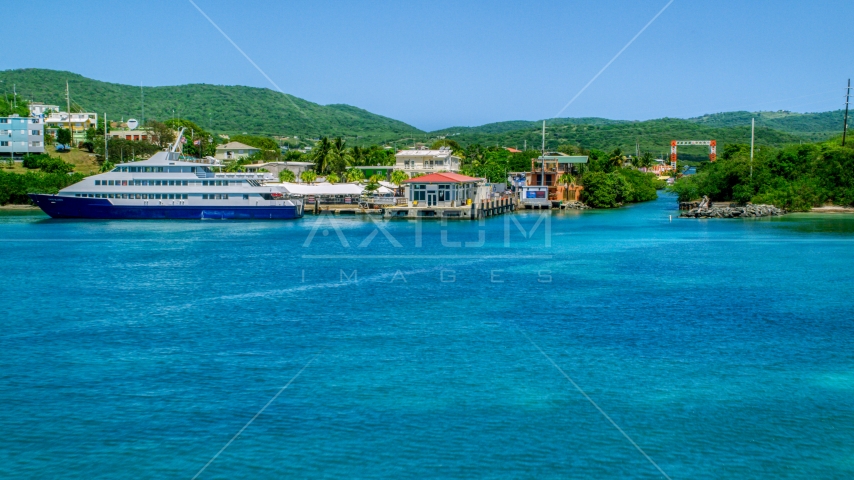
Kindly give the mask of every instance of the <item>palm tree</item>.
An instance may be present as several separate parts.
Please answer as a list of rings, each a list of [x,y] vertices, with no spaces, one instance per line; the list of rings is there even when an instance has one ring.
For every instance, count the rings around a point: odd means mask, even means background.
[[[320,173],[326,173],[330,171],[332,159],[330,153],[332,148],[332,144],[327,137],[322,137],[315,145],[311,155],[313,161],[315,165],[315,170]]]
[[[279,174],[279,178],[281,182],[286,183],[293,183],[296,179],[294,172],[288,169],[284,169],[286,170],[282,170]]]
[[[566,186],[575,185],[576,181],[575,177],[573,176],[569,173],[564,173],[558,178],[558,182],[563,184]]]
[[[642,167],[647,168],[651,167],[654,161],[653,155],[649,152],[647,151],[642,154],[639,160],[639,165]]]
[[[326,176],[326,181],[331,184],[335,184],[340,182],[340,179],[338,175],[334,173],[331,173]]]
[[[399,189],[403,182],[409,179],[409,175],[405,172],[401,170],[394,170],[391,175],[391,182],[396,185]]]
[[[314,182],[317,177],[317,175],[314,171],[308,170],[301,173],[300,177],[302,181],[310,184]]]
[[[245,168],[241,162],[242,161],[235,161],[226,166],[226,172],[232,173],[237,172],[245,172]]]
[[[466,164],[473,168],[479,167],[482,163],[484,159],[486,154],[486,150],[482,146],[478,144],[473,144],[468,147],[465,151],[464,159],[466,159]]]
[[[363,171],[359,169],[355,168],[349,168],[345,173],[345,177],[348,182],[359,182],[365,178]]]
[[[610,155],[609,160],[610,165],[616,168],[622,167],[624,161],[624,157],[620,148],[618,147],[612,151]]]
[[[354,146],[350,151],[350,166],[366,166],[369,150],[358,146]]]
[[[346,141],[339,137],[337,137],[330,145],[329,152],[328,169],[323,173],[330,172],[343,172],[346,168],[352,164],[353,158],[346,146]]]

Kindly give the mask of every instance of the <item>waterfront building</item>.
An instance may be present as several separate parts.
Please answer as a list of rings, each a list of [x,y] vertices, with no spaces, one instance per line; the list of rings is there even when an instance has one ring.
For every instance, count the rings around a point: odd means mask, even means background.
[[[40,117],[21,117],[17,115],[12,115],[7,117],[0,117],[0,154],[4,154],[12,156],[17,155],[22,155],[30,153],[45,153],[44,140],[44,135],[45,125]]]
[[[494,185],[481,178],[475,178],[451,172],[439,172],[404,180],[404,193],[405,205],[397,205],[383,209],[385,218],[409,217],[473,219],[509,212],[515,208],[515,202],[510,196],[498,194]]]
[[[460,158],[453,155],[449,147],[441,147],[437,150],[432,150],[424,148],[416,149],[402,150],[396,153],[395,157],[396,161],[394,169],[402,170],[411,175],[417,173],[426,174],[436,172],[456,172],[460,171]]]
[[[404,181],[405,189],[405,196],[410,207],[424,207],[441,206],[452,207],[470,204],[477,199],[478,184],[485,184],[484,180],[459,174],[447,172],[449,173],[434,173],[410,179]]]
[[[52,135],[55,139],[58,128],[70,129],[72,136],[72,144],[77,144],[86,140],[85,136],[86,132],[89,128],[97,128],[98,116],[96,113],[77,113],[57,112],[55,111],[44,117],[45,129],[45,133]]]
[[[559,181],[564,174],[575,175],[579,174],[581,165],[588,163],[588,156],[572,156],[557,152],[547,152],[547,154],[531,160],[531,171],[526,173],[525,184],[518,188],[520,202],[525,206],[543,207],[549,205],[551,201],[559,202],[566,201],[578,201],[583,187],[574,185],[567,185]]]
[[[260,149],[237,142],[230,142],[217,146],[215,157],[220,160],[235,160],[247,157],[255,153],[260,152]]]

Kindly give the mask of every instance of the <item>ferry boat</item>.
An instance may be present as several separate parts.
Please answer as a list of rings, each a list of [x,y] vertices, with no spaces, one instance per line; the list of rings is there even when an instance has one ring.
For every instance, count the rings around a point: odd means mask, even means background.
[[[149,160],[119,164],[110,172],[88,177],[59,191],[57,195],[29,194],[30,199],[47,214],[54,218],[116,219],[294,219],[303,217],[303,201],[292,197],[280,186],[266,184],[274,179],[270,174],[256,173],[216,173],[207,165],[179,160],[178,146],[183,135],[183,128],[176,141],[168,150],[156,153]]]

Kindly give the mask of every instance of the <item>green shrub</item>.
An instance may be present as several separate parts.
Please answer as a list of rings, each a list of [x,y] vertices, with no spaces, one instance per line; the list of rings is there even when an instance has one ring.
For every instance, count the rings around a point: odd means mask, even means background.
[[[582,200],[589,205],[596,208],[613,208],[628,203],[641,202],[654,200],[658,197],[656,189],[663,184],[654,175],[627,168],[618,168],[608,173],[601,171],[587,171],[582,177],[582,183],[584,187],[582,191]]]
[[[677,194],[680,201],[695,200],[705,195],[716,201],[732,201],[770,204],[793,211],[805,211],[828,202],[840,205],[854,205],[854,149],[840,146],[831,140],[822,144],[793,145],[780,149],[765,147],[758,149],[751,165],[748,148],[731,148],[718,162],[706,164],[695,175],[683,177],[668,189]]]
[[[46,173],[68,173],[73,171],[73,165],[58,158],[51,157],[49,154],[37,154],[35,155],[26,155],[23,159],[22,165],[28,169],[40,169]]]
[[[28,193],[44,193],[55,194],[61,189],[80,181],[85,177],[81,173],[75,173],[71,175],[64,173],[27,172],[23,174],[0,172],[0,204],[29,204]]]

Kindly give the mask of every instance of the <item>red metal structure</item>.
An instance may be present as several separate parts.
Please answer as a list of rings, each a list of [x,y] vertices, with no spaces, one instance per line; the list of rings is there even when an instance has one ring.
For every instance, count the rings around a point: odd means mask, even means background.
[[[710,147],[710,162],[716,162],[716,140],[712,140],[698,141],[694,140],[688,141],[681,141],[673,140],[671,143],[671,167],[675,169],[677,160],[677,145],[686,146],[706,145]]]

